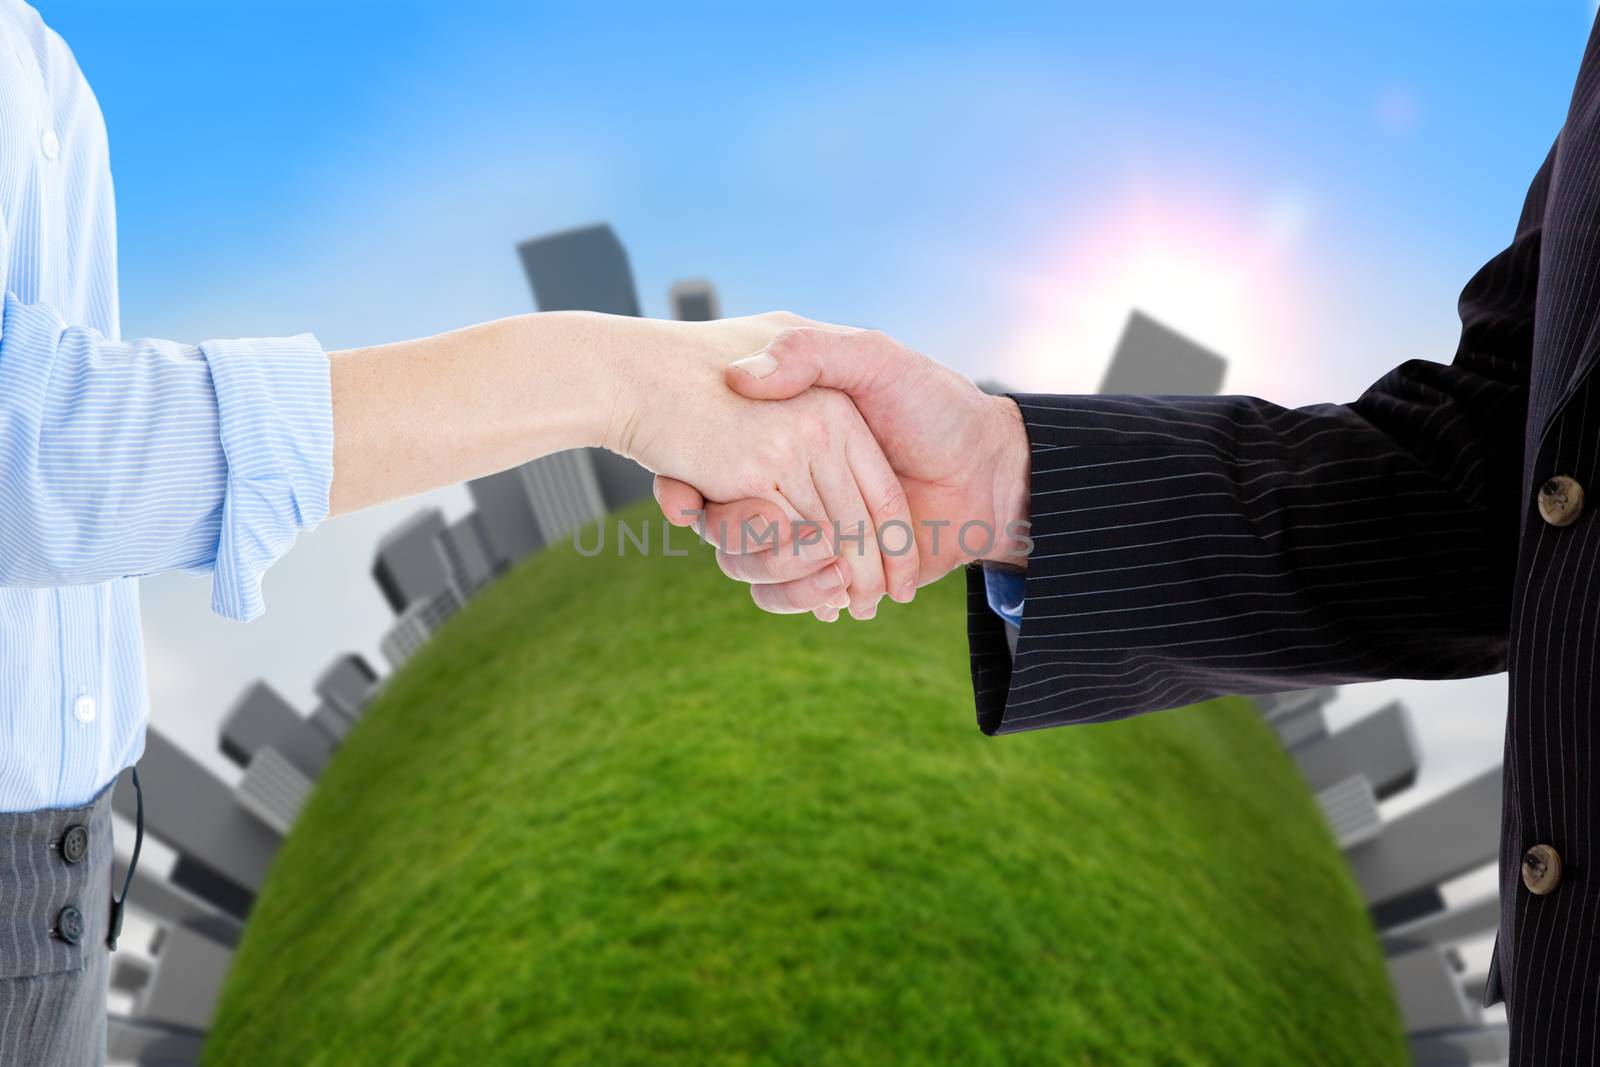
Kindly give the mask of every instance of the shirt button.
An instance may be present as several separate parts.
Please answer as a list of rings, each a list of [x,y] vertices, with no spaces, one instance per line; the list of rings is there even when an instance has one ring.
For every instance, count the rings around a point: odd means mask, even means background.
[[[1553,847],[1545,844],[1536,844],[1528,849],[1522,858],[1521,873],[1525,887],[1535,895],[1546,895],[1554,891],[1560,883],[1562,872],[1562,859]]]
[[[53,130],[45,129],[40,136],[40,148],[42,153],[47,160],[54,160],[58,157],[61,145],[58,137]]]
[[[83,936],[85,931],[83,916],[77,908],[69,905],[59,911],[56,924],[56,932],[60,938],[68,944],[77,944]]]
[[[60,849],[63,859],[69,864],[76,864],[85,858],[89,842],[86,828],[80,824],[75,824],[67,828],[60,841]]]
[[[96,715],[96,701],[90,696],[84,695],[77,698],[73,707],[74,715],[79,722],[87,724],[94,722]]]
[[[1576,521],[1582,512],[1584,505],[1584,492],[1580,484],[1570,476],[1557,475],[1544,482],[1537,492],[1537,504],[1539,512],[1544,521],[1553,527],[1565,527]]]

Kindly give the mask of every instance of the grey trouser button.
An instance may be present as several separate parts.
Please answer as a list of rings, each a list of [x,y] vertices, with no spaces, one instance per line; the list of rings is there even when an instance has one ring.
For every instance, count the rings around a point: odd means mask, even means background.
[[[84,933],[84,921],[81,912],[75,907],[68,905],[59,912],[56,925],[56,931],[59,937],[68,944],[77,944],[81,939]]]
[[[60,851],[63,858],[68,864],[75,864],[83,860],[87,853],[89,840],[86,828],[79,823],[68,827],[60,841]]]

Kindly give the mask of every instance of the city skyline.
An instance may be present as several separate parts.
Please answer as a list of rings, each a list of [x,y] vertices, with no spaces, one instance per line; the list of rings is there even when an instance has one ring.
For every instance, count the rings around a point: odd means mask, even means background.
[[[972,13],[934,5],[917,18],[820,6],[800,17],[700,9],[669,20],[640,8],[617,20],[486,3],[445,16],[424,7],[237,5],[222,19],[182,2],[135,9],[43,3],[40,10],[74,48],[106,110],[119,193],[124,333],[191,338],[313,330],[333,349],[531,309],[513,245],[518,238],[610,218],[630,249],[643,312],[664,316],[677,279],[713,277],[728,315],[780,307],[882,327],[969,374],[1032,389],[1093,390],[1133,302],[1231,359],[1227,388],[1290,403],[1346,399],[1406,357],[1450,358],[1459,286],[1508,235],[1525,184],[1558,124],[1594,10],[1577,1],[1506,10],[1488,4],[1267,11],[1256,5]],[[451,520],[467,511],[467,493],[454,489],[327,523],[277,566],[266,582],[268,615],[245,628],[209,617],[205,582],[168,575],[144,583],[154,721],[206,752],[231,695],[258,675],[305,708],[325,652],[350,646],[376,663],[387,606],[364,575],[374,540],[412,510],[437,504]],[[1498,760],[1504,679],[1447,684],[1378,683],[1362,706],[1402,696],[1415,708],[1427,755],[1418,797]],[[239,74],[196,96],[186,65],[139,62],[147,52],[225,56]],[[1499,149],[1485,157],[1470,147],[1487,130]],[[1271,281],[1273,308],[1255,287]]]

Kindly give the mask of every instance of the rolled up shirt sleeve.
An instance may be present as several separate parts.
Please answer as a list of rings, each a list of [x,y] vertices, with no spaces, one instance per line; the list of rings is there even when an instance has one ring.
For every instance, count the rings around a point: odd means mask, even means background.
[[[303,530],[314,528],[327,514],[332,474],[332,408],[327,355],[312,335],[185,344],[157,340],[113,341],[89,329],[68,326],[52,307],[20,302],[8,292],[0,325],[0,585],[35,586],[79,585],[173,570],[213,574],[212,610],[243,622],[263,612],[262,576]]]

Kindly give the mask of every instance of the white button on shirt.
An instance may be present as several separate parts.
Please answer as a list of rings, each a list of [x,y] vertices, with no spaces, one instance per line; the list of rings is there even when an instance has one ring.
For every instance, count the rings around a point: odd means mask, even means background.
[[[54,160],[58,157],[60,149],[60,142],[54,130],[46,129],[40,135],[40,149],[46,160]]]
[[[74,704],[74,715],[80,723],[88,724],[94,722],[96,715],[96,703],[94,699],[86,694],[77,698]]]

